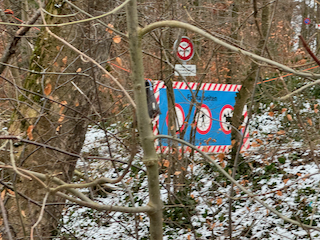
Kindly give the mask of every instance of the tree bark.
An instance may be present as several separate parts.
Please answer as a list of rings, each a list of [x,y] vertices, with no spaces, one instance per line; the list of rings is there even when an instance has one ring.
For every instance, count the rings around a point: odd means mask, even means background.
[[[75,72],[79,69],[90,69],[91,64],[84,61],[74,52],[43,30],[38,37],[30,64],[30,70],[37,72],[54,72],[59,74],[48,74],[44,75],[29,73],[23,84],[24,91],[20,91],[21,95],[15,111],[12,116],[12,120],[9,130],[10,134],[27,137],[31,140],[46,144],[74,153],[80,153],[83,144],[91,110],[95,95],[93,77],[88,78]],[[77,161],[75,157],[69,156],[46,149],[30,145],[22,145],[14,149],[17,153],[15,157],[16,166],[47,174],[48,178],[44,184],[50,187],[54,186],[50,180],[50,176],[55,176],[67,182],[71,180]],[[29,239],[31,227],[39,220],[40,207],[21,197],[16,193],[16,199],[9,196],[6,198],[9,220],[13,233],[17,239]],[[34,239],[48,239],[57,233],[58,221],[61,215],[63,205],[48,206],[34,232]],[[80,50],[84,52],[88,51],[90,36],[85,36],[91,23],[86,24],[56,27],[51,30],[56,34],[62,36]],[[29,180],[16,173],[9,172],[14,188],[28,198],[41,204],[47,192],[46,188],[36,180]],[[46,6],[46,10],[54,14],[66,14],[70,13],[63,1],[57,0],[49,0]],[[108,54],[102,49],[109,49],[110,41],[104,40],[91,49],[92,55],[99,61]],[[46,20],[48,24],[61,23],[70,19],[58,18],[47,15]],[[51,203],[64,202],[64,199],[49,194],[47,201]],[[86,9],[87,1],[81,7]],[[75,75],[62,75],[67,72]],[[7,157],[8,163],[13,162]],[[94,71],[97,78],[99,73]]]
[[[127,23],[129,36],[130,56],[131,60],[132,76],[134,83],[134,93],[137,110],[136,108],[138,126],[141,142],[144,153],[143,161],[147,169],[148,178],[149,200],[148,205],[153,207],[154,211],[148,214],[150,221],[150,240],[160,240],[163,238],[162,223],[162,202],[160,196],[159,176],[158,165],[158,160],[154,145],[154,136],[152,130],[152,123],[149,117],[148,112],[145,85],[143,63],[141,41],[142,36],[139,35],[138,28],[137,4],[136,0],[132,0],[126,5],[127,19]]]
[[[243,110],[248,100],[251,95],[254,88],[255,82],[256,73],[259,66],[253,61],[248,71],[247,77],[242,82],[242,87],[238,94],[237,92],[236,100],[234,108],[233,116],[231,120],[232,124],[235,129],[232,129],[232,135],[230,139],[235,140],[232,151],[233,151],[232,164],[238,147],[240,142],[241,136],[237,130],[243,122],[243,115],[242,117]],[[256,49],[255,54],[260,55],[263,51],[263,47],[265,43],[266,39],[265,38],[267,34],[269,23],[269,6],[267,6],[262,9],[261,18],[261,29],[258,25],[260,25],[257,23],[258,30],[260,32],[260,36],[258,44]],[[267,1],[262,1],[262,5],[265,5]],[[255,17],[257,21],[257,16],[255,16]]]

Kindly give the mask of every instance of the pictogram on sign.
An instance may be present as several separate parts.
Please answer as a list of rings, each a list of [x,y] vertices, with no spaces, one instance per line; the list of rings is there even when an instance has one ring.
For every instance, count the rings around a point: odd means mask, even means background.
[[[233,112],[234,108],[230,105],[228,104],[222,107],[219,118],[221,129],[225,134],[230,134],[232,129],[231,128],[231,124],[230,122],[233,115]]]
[[[176,48],[176,53],[177,57],[183,61],[187,61],[191,60],[194,54],[194,46],[191,40],[187,37],[183,36],[180,41],[177,47]]]
[[[185,116],[184,111],[181,105],[179,104],[175,104],[175,109],[176,115],[175,124],[176,130],[177,132],[181,132],[184,128],[184,124]],[[166,121],[166,122],[169,127],[168,114],[167,112]]]
[[[235,101],[236,94],[242,86],[238,85],[205,83],[201,84],[193,82],[173,82],[173,87],[175,99],[175,108],[177,116],[176,123],[177,135],[183,139],[189,142],[191,138],[195,146],[202,151],[218,153],[229,151],[231,143],[231,126],[229,122],[232,116],[233,108]],[[160,108],[160,114],[155,117],[153,123],[153,131],[155,135],[162,134],[168,134],[173,127],[168,125],[168,101],[166,87],[163,81],[153,81],[154,86],[155,96]],[[158,151],[164,152],[168,151],[169,145],[168,141],[156,141]],[[243,133],[245,137],[242,149],[249,147],[249,132]],[[247,114],[245,109],[244,114],[244,119],[247,120]],[[196,104],[191,100],[196,97]],[[195,110],[200,105],[200,109]]]
[[[203,103],[195,118],[197,126],[197,129],[198,133],[202,134],[206,134],[210,131],[212,124],[212,115],[210,110],[208,106],[204,104]]]

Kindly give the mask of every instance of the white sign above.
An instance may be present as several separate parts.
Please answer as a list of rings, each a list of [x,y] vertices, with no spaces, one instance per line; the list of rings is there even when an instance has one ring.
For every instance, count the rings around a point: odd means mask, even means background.
[[[175,67],[175,76],[196,76],[196,65],[194,65],[176,64]]]

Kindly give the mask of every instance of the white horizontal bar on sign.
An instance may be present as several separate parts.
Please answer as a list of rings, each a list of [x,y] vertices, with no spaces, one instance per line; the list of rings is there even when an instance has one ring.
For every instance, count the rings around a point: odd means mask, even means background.
[[[175,67],[175,76],[196,76],[196,65],[188,65],[176,64]]]

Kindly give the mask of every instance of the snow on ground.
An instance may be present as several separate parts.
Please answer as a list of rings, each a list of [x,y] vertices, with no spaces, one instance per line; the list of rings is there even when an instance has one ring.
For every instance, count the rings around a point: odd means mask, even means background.
[[[251,164],[252,170],[252,176],[248,179],[244,176],[238,180],[241,184],[249,189],[258,197],[284,215],[298,221],[320,227],[319,194],[320,190],[319,183],[320,177],[318,165],[311,159],[310,151],[300,142],[292,140],[279,144],[284,138],[289,137],[282,133],[277,135],[281,129],[281,122],[276,118],[270,117],[268,112],[255,117],[251,124],[253,140],[258,138],[261,144],[255,145],[245,155],[245,160]],[[194,161],[201,162],[190,170],[190,176],[201,176],[200,180],[193,186],[191,194],[196,203],[192,220],[192,224],[195,229],[195,234],[187,229],[165,226],[165,240],[173,239],[177,240],[194,239],[228,239],[228,197],[231,186],[207,165],[197,156]],[[140,214],[135,217],[129,214],[112,212],[100,212],[76,206],[72,206],[67,209],[63,220],[64,226],[80,239],[127,239],[148,239],[148,217],[144,214]],[[235,188],[235,200],[233,206],[232,218],[234,227],[233,236],[240,240],[253,239],[320,239],[320,232],[313,230],[307,231],[284,221],[276,216],[267,209]],[[98,203],[109,205],[132,206],[128,192],[132,194],[135,206],[147,204],[148,199],[146,177],[141,169],[125,177],[122,183],[116,185],[120,190],[114,191],[103,196],[95,196]],[[83,152],[109,156],[104,132],[95,127],[91,127],[88,131]],[[106,166],[105,161],[90,162],[89,170],[100,176],[117,176],[110,164]],[[109,138],[113,148],[113,158],[120,158],[125,161],[130,157],[124,154],[123,147],[117,139]],[[144,169],[141,163],[141,153],[136,156],[133,163]],[[161,188],[162,200],[166,201],[167,189]],[[117,126],[115,125],[109,129],[113,134],[117,133]],[[80,162],[79,168],[83,168],[84,164]],[[138,237],[134,231],[138,228]],[[164,181],[164,177],[160,176],[161,181]],[[103,166],[103,171],[98,171]],[[90,176],[95,176],[91,172]],[[62,230],[67,235],[67,231]]]

